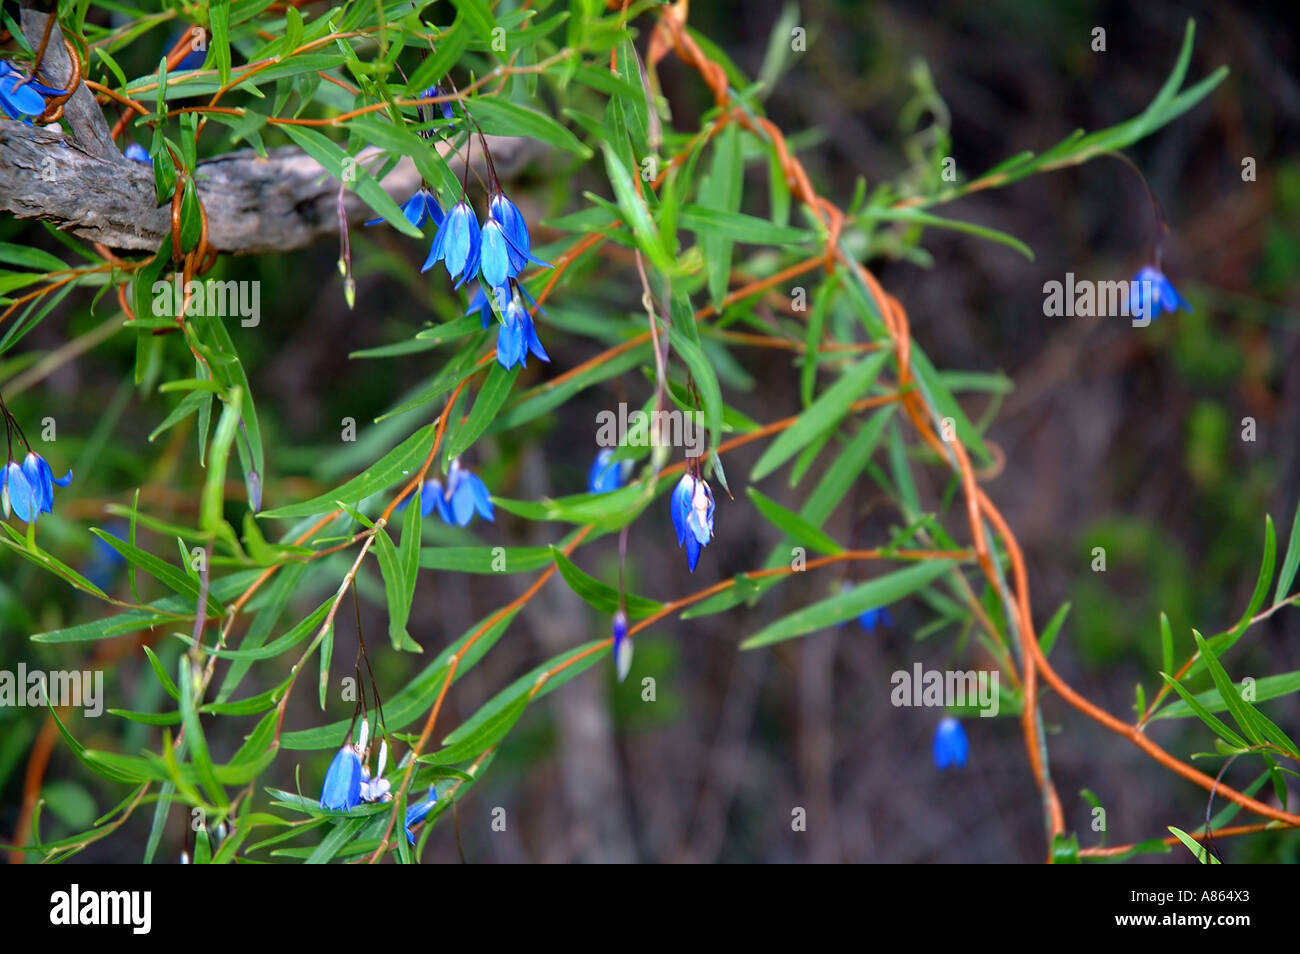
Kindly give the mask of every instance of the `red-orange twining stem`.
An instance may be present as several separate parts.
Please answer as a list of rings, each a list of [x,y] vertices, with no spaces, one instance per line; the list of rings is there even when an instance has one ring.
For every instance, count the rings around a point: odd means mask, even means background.
[[[840,250],[838,240],[845,220],[842,212],[815,192],[803,167],[791,153],[779,128],[767,119],[753,118],[733,105],[724,68],[707,57],[685,29],[686,4],[681,2],[665,8],[651,37],[649,60],[655,64],[672,48],[683,62],[697,70],[711,90],[718,108],[772,144],[791,192],[827,226],[825,262],[829,271],[839,261],[853,269],[870,294],[895,345],[900,402],[921,439],[943,459],[949,459],[961,478],[975,554],[989,583],[1000,591],[1001,582],[986,540],[984,517],[1000,535],[1011,567],[1013,598],[1008,610],[1018,633],[1024,666],[1024,712],[1022,727],[1032,771],[1044,794],[1051,836],[1064,832],[1064,819],[1060,803],[1042,759],[1037,717],[1036,675],[1040,674],[1069,704],[1114,732],[1129,739],[1157,761],[1207,790],[1216,790],[1214,780],[1165,752],[1140,730],[1117,719],[1076,693],[1046,662],[1036,639],[1028,591],[1028,579],[1022,552],[1006,521],[976,482],[976,476],[966,451],[955,435],[943,440],[933,431],[933,414],[921,389],[912,387],[909,328],[905,311],[897,300],[887,294],[867,269]],[[1228,799],[1263,816],[1294,826],[1300,825],[1300,816],[1272,808],[1220,783],[1217,790]]]

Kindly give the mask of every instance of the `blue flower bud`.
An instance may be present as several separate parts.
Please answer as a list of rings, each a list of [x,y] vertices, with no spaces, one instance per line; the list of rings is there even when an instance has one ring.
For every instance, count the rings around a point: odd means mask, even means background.
[[[711,541],[713,534],[714,499],[706,481],[685,473],[670,496],[671,513],[679,544],[686,547],[689,569],[693,572],[697,564],[701,549]]]
[[[404,826],[408,840],[413,846],[415,841],[412,827],[424,821],[437,802],[437,794],[436,787],[431,785],[425,799],[418,803],[408,805],[404,821]]]
[[[262,487],[259,473],[254,469],[250,468],[245,477],[249,506],[253,513],[260,512],[262,504]]]
[[[618,682],[622,683],[630,669],[633,656],[633,643],[628,637],[628,619],[625,611],[620,608],[613,617],[612,626],[613,641],[612,646],[612,652],[615,662]]]

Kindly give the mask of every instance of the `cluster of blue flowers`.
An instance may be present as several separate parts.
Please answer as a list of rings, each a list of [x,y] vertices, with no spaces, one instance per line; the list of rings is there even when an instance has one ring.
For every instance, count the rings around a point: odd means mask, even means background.
[[[445,212],[426,183],[400,207],[406,220],[419,229],[431,221],[437,230],[421,271],[426,272],[442,261],[457,290],[476,277],[480,285],[465,314],[480,312],[485,330],[493,317],[499,317],[497,358],[503,367],[525,366],[529,353],[546,362],[550,359],[536,334],[530,310],[537,306],[517,279],[528,264],[552,267],[532,254],[529,229],[523,214],[502,192],[493,172],[487,219],[481,224],[462,187],[461,199]],[[443,119],[451,120],[454,115],[451,102],[440,103]],[[425,89],[421,99],[443,96],[440,87]],[[423,106],[416,109],[422,124],[427,120]],[[419,130],[422,137],[431,138],[433,130]],[[373,219],[367,225],[377,224],[383,219]]]
[[[532,255],[530,234],[525,219],[516,206],[499,190],[490,198],[488,219],[481,227],[474,211],[464,196],[447,213],[439,224],[432,246],[421,270],[427,271],[441,261],[458,288],[477,276],[480,286],[466,313],[478,311],[483,318],[485,327],[495,304],[501,315],[497,346],[497,360],[506,368],[525,364],[529,352],[545,362],[550,360],[535,332],[529,308],[533,303],[517,280],[529,262],[544,267],[552,266]]]
[[[0,60],[0,109],[9,118],[32,126],[32,120],[44,113],[46,106],[45,97],[61,96],[66,94],[66,90],[54,88],[32,79],[24,81],[23,73],[7,60]]]

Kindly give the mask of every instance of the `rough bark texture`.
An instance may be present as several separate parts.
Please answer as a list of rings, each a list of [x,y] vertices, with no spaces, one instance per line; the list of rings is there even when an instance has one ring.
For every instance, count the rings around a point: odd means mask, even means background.
[[[86,153],[116,165],[127,162],[115,145],[108,126],[91,91],[80,83],[64,106],[63,120],[77,137]],[[42,76],[49,84],[66,90],[74,71],[58,22],[53,27],[40,67]],[[21,22],[24,35],[34,49],[39,49],[46,24],[49,4],[23,1],[21,13]],[[0,189],[0,196],[6,194]]]
[[[125,159],[114,143],[102,113],[90,91],[81,85],[65,106],[63,122],[71,136],[54,127],[30,127],[0,117],[0,210],[24,218],[42,218],[84,239],[121,250],[150,251],[157,249],[170,226],[170,206],[157,207],[151,166]],[[266,160],[250,149],[199,162],[195,177],[209,223],[209,243],[223,253],[269,253],[298,248],[337,230],[337,181],[312,159],[293,147],[270,151]],[[498,174],[506,179],[539,153],[531,140],[488,136]],[[52,83],[65,83],[73,71],[56,24],[42,66],[42,76]],[[403,159],[381,184],[399,203],[418,187],[419,175],[410,159]],[[35,9],[23,8],[23,31],[34,48],[39,45],[46,16]],[[376,214],[350,190],[344,195],[349,221],[356,224]],[[362,164],[373,151],[359,155]]]

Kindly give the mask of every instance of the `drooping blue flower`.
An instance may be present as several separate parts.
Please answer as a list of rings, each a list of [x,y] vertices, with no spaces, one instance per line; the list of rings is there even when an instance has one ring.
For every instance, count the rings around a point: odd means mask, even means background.
[[[147,150],[137,142],[130,142],[125,149],[125,158],[132,161],[143,163],[151,163],[152,161]]]
[[[936,729],[932,744],[932,754],[934,763],[937,769],[942,770],[950,766],[961,767],[965,765],[968,757],[969,747],[967,736],[960,722],[952,717],[946,717],[941,720]]]
[[[346,744],[336,754],[327,772],[320,801],[321,809],[333,811],[348,811],[357,806],[361,799],[362,765],[356,750],[351,744]]]
[[[511,277],[516,277],[526,266],[528,262],[545,267],[553,267],[549,264],[531,255],[531,240],[526,221],[516,206],[503,194],[498,192],[492,198],[489,207],[489,220],[499,225],[505,242]]]
[[[422,90],[420,97],[422,99],[441,97],[445,95],[439,85]],[[445,101],[438,104],[444,119],[450,121],[453,117],[453,110],[451,101]],[[419,120],[421,124],[428,122],[424,105],[418,105],[416,109]],[[430,129],[420,129],[417,134],[423,138],[428,139],[433,137],[434,131]]]
[[[11,512],[24,522],[33,523],[41,514],[52,512],[54,485],[65,486],[72,480],[71,469],[61,478],[55,478],[49,465],[41,455],[29,451],[21,464],[11,460],[6,465],[3,475],[3,487],[0,491],[0,501],[5,517],[9,516]]]
[[[45,96],[62,96],[67,91],[51,87],[34,80],[23,82],[24,74],[6,60],[0,60],[0,108],[10,118],[31,125],[31,120],[41,115],[45,109]]]
[[[480,266],[483,278],[491,287],[496,287],[519,275],[529,262],[546,267],[552,266],[530,254],[530,238],[526,222],[516,206],[501,193],[496,193],[489,204],[489,218],[482,231],[482,250]]]
[[[498,361],[507,371],[516,364],[526,366],[527,356],[530,352],[541,360],[549,362],[550,358],[538,338],[532,318],[520,295],[515,293],[505,305],[503,316],[504,320],[499,327],[496,352]]]
[[[441,519],[448,524],[453,523],[444,493],[442,482],[437,479],[428,479],[421,488],[421,510],[422,516],[427,517],[436,511]],[[402,505],[410,501],[409,497]]]
[[[879,626],[893,626],[893,620],[888,610],[883,607],[874,607],[866,610],[859,616],[859,622],[864,631],[869,634],[874,632]]]
[[[471,206],[463,198],[448,211],[435,236],[433,244],[421,271],[427,271],[440,261],[444,262],[450,277],[454,280],[459,279],[457,286],[474,276],[479,270],[481,239],[479,224]]]
[[[633,460],[613,461],[614,449],[604,448],[599,450],[589,470],[587,488],[589,493],[604,493],[619,489],[629,477],[633,467]]]
[[[432,220],[435,226],[440,226],[444,220],[444,213],[433,194],[426,188],[422,187],[401,205],[401,209],[406,220],[417,228],[422,228],[426,221]],[[372,226],[385,221],[382,216],[368,221],[364,225]]]
[[[458,458],[452,461],[448,474],[445,488],[440,480],[427,480],[422,490],[422,512],[425,517],[436,511],[444,522],[465,527],[470,523],[476,510],[485,520],[494,521],[494,512],[489,491],[481,479],[461,466]]]
[[[71,469],[61,478],[55,478],[47,461],[39,454],[29,451],[22,464],[23,473],[32,489],[39,491],[39,512],[52,513],[54,485],[67,486],[73,477]]]
[[[674,489],[670,498],[671,513],[680,546],[685,545],[689,569],[693,572],[697,564],[701,549],[711,541],[713,534],[714,499],[706,481],[686,472]]]
[[[422,823],[437,803],[437,795],[436,788],[432,784],[424,800],[418,803],[408,805],[404,821],[404,826],[409,843],[414,845],[415,841],[412,826]]]
[[[1129,314],[1137,317],[1154,318],[1164,312],[1176,312],[1180,307],[1191,314],[1193,308],[1177,291],[1167,277],[1155,267],[1148,265],[1139,270],[1129,285]]]
[[[628,638],[628,617],[623,609],[619,609],[614,615],[612,623],[612,654],[615,662],[617,678],[620,683],[624,681],[630,669],[633,656],[633,642]]]

